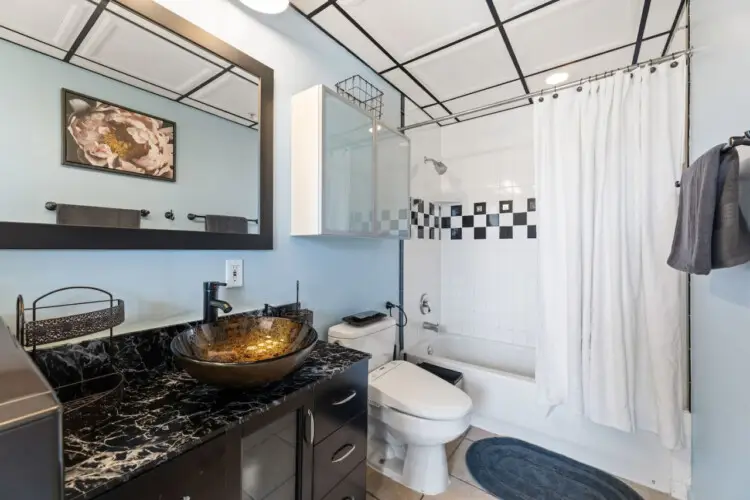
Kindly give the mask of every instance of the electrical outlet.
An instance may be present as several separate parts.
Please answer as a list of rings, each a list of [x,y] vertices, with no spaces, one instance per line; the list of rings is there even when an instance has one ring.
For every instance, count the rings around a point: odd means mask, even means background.
[[[227,288],[237,288],[243,286],[243,260],[226,260],[226,272],[225,281],[227,284]]]

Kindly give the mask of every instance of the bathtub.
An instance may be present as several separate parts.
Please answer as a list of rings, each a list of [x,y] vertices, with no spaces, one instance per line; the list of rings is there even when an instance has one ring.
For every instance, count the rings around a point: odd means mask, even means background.
[[[535,349],[489,340],[450,334],[440,334],[406,349],[407,360],[417,363],[423,361],[463,373],[462,389],[473,399],[472,425],[496,434],[515,437],[549,449],[621,477],[663,492],[670,492],[677,498],[686,498],[685,484],[675,484],[673,468],[683,466],[670,451],[662,447],[656,435],[644,432],[630,434],[595,424],[567,410],[563,407],[552,410],[538,403],[534,378],[535,364]]]

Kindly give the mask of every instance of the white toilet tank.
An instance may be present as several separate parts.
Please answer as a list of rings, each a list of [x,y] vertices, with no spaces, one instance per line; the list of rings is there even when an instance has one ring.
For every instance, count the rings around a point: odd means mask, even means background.
[[[369,371],[373,370],[392,360],[394,351],[397,341],[397,327],[395,319],[389,317],[375,323],[362,327],[355,327],[344,322],[331,327],[328,332],[328,342],[337,343],[347,347],[371,354],[372,357],[369,362]]]

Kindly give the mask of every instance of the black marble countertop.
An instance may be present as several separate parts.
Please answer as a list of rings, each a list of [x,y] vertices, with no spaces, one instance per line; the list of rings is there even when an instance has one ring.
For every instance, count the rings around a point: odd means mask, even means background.
[[[90,499],[207,441],[283,402],[298,391],[309,390],[317,384],[346,370],[355,363],[370,358],[368,354],[320,341],[302,367],[281,381],[253,390],[222,390],[201,384],[174,366],[167,348],[174,331],[163,330],[156,332],[115,338],[118,362],[108,363],[108,341],[93,341],[37,353],[37,364],[54,385],[99,376],[111,369],[125,376],[124,389],[115,403],[103,403],[93,416],[88,414],[84,424],[65,421],[64,444],[65,479],[65,500]]]

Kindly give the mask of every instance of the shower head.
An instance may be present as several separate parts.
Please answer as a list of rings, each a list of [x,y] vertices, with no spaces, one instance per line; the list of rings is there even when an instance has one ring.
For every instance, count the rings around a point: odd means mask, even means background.
[[[446,173],[448,169],[448,168],[443,162],[433,159],[426,157],[424,159],[425,164],[429,162],[432,163],[438,175],[442,175]]]

